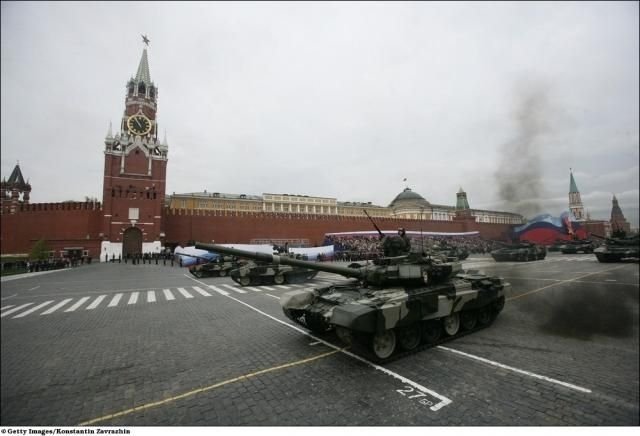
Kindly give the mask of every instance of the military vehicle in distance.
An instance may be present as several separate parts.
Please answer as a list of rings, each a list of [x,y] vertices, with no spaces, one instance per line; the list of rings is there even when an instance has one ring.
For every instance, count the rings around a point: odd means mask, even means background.
[[[435,250],[439,252],[439,253],[443,255],[450,261],[459,261],[467,259],[469,255],[469,251],[464,248],[458,247],[441,247]]]
[[[238,259],[233,256],[222,256],[217,259],[201,264],[193,265],[189,267],[189,272],[196,277],[200,278],[207,277],[223,277],[228,275],[230,271],[238,267]]]
[[[574,240],[566,241],[560,248],[561,253],[566,254],[575,254],[579,252],[587,253],[593,253],[595,247],[592,241],[584,239],[586,240]]]
[[[629,261],[638,261],[640,257],[640,236],[636,235],[628,237],[606,238],[593,234],[591,235],[604,240],[604,244],[597,248],[593,251],[598,261],[603,263]]]
[[[560,251],[562,246],[565,245],[566,241],[567,240],[557,239],[554,243],[547,248],[547,251],[550,252],[558,252]]]
[[[503,247],[491,251],[491,255],[496,262],[509,261],[528,261],[543,260],[546,256],[546,247],[525,241],[513,244],[498,243]]]
[[[275,284],[280,285],[287,284],[302,283],[315,277],[318,271],[300,267],[277,263],[261,261],[255,262],[249,261],[232,270],[229,275],[233,280],[242,286]],[[290,254],[278,255],[278,259],[289,258],[294,258],[297,256]]]
[[[403,253],[396,248],[404,246],[400,236],[386,236],[383,240],[384,257],[378,259],[372,264],[354,268],[327,263],[310,262],[292,258],[261,253],[252,253],[211,244],[196,243],[196,248],[237,256],[338,274],[354,280],[319,288],[296,290],[283,293],[280,299],[284,314],[290,319],[317,334],[321,334],[334,330],[338,338],[357,352],[377,362],[382,362],[462,335],[491,324],[504,306],[506,293],[511,286],[502,279],[472,271],[463,272],[459,262],[445,262],[422,253]]]

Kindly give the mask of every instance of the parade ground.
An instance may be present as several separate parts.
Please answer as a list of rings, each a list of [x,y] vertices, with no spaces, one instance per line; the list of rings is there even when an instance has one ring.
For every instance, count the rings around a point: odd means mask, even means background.
[[[503,311],[490,327],[379,366],[349,351],[334,336],[316,337],[284,316],[278,299],[286,291],[348,281],[343,277],[322,272],[305,284],[241,287],[228,278],[194,278],[186,268],[168,264],[95,263],[62,270],[3,278],[1,296],[1,426],[385,426],[635,426],[639,424],[639,302],[638,263],[599,263],[593,254],[566,255],[551,253],[543,261],[495,263],[490,256],[474,255],[463,262],[463,267],[502,276],[512,285]]]

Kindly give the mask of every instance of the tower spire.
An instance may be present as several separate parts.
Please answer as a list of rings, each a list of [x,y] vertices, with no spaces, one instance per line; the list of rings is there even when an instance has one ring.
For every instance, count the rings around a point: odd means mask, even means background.
[[[569,202],[569,208],[576,220],[580,221],[584,220],[585,215],[584,208],[581,199],[580,193],[577,187],[571,168],[570,169],[570,179]]]
[[[570,193],[579,193],[572,171],[572,169],[570,169]]]
[[[113,137],[112,130],[112,123],[110,120],[109,127],[107,134],[106,139],[109,139]]]
[[[136,82],[142,82],[146,85],[151,85],[151,81],[146,46],[143,50],[142,55],[135,78]]]

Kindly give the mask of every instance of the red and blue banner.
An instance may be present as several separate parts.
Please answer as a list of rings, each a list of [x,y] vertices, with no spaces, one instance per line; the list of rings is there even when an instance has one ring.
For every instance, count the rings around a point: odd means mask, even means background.
[[[554,217],[549,214],[542,214],[537,216],[522,226],[515,227],[513,231],[514,237],[521,241],[528,241],[539,244],[549,245],[559,240],[586,239],[588,235],[584,227],[578,222],[572,221],[570,212],[566,211],[558,217]]]

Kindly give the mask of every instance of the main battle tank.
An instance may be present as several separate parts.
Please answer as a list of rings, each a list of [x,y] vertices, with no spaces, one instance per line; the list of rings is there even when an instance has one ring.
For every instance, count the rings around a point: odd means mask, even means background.
[[[193,265],[189,267],[189,272],[197,278],[217,276],[223,277],[229,274],[230,271],[238,267],[237,259],[233,256],[224,256],[212,261],[202,264]]]
[[[629,260],[638,261],[640,257],[640,235],[635,235],[630,237],[616,238],[600,238],[604,240],[604,244],[593,251],[599,261],[604,263],[625,261]],[[597,235],[592,235],[597,237]]]
[[[280,300],[285,316],[319,335],[334,329],[339,338],[359,353],[379,362],[453,338],[491,324],[503,307],[510,285],[498,277],[489,276],[473,271],[463,272],[459,262],[444,262],[422,253],[399,254],[393,247],[403,244],[398,242],[398,236],[384,238],[385,256],[372,264],[354,268],[327,263],[319,263],[260,253],[252,253],[211,244],[196,243],[197,248],[264,261],[302,267],[341,275],[355,280],[319,288],[296,290],[283,293]]]
[[[439,248],[435,248],[435,251],[443,255],[450,261],[461,261],[467,259],[469,255],[469,251],[464,248],[458,247],[452,247],[440,246]]]
[[[560,251],[562,246],[565,245],[566,241],[561,239],[559,239],[555,241],[551,246],[547,247],[547,251],[550,252],[558,252]]]
[[[311,279],[317,275],[317,271],[296,266],[291,266],[282,261],[282,264],[271,261],[260,261],[256,262],[247,262],[230,272],[230,278],[242,286],[258,285],[265,284],[275,284],[280,285],[284,284],[301,283]],[[294,258],[290,255],[281,255],[280,258]]]
[[[561,253],[566,254],[575,254],[579,252],[587,253],[593,253],[595,247],[592,241],[588,240],[571,240],[565,242],[560,248]]]
[[[528,242],[521,242],[514,244],[499,244],[503,247],[491,251],[491,255],[496,262],[509,261],[530,261],[541,260],[546,257],[546,247]]]

